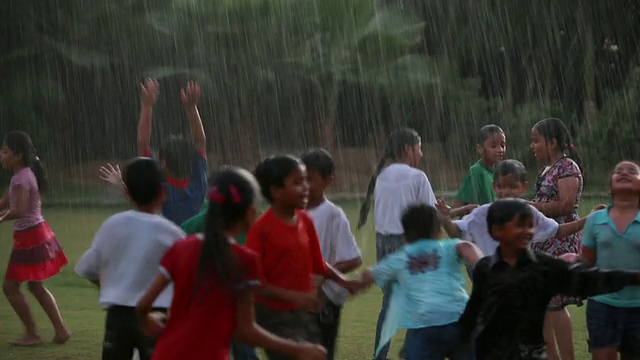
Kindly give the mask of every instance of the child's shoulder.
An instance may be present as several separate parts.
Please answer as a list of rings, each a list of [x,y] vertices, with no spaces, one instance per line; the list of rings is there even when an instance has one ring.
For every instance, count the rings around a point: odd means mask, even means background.
[[[11,176],[10,183],[12,185],[24,185],[29,184],[36,181],[36,179],[35,175],[31,169],[29,167],[25,167],[25,168],[17,172]]]

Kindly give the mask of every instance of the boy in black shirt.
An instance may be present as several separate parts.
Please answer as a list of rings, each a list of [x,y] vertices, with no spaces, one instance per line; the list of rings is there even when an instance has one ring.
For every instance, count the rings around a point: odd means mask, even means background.
[[[542,330],[548,302],[557,294],[586,297],[618,291],[627,285],[640,285],[640,274],[635,272],[603,271],[578,264],[571,264],[542,252],[532,251],[527,247],[533,235],[533,216],[530,206],[524,201],[513,199],[495,201],[488,210],[487,221],[491,236],[500,243],[495,254],[481,259],[476,265],[473,275],[473,290],[465,311],[460,319],[463,336],[468,337],[476,330],[477,337],[475,343],[477,360],[542,360],[547,358]]]

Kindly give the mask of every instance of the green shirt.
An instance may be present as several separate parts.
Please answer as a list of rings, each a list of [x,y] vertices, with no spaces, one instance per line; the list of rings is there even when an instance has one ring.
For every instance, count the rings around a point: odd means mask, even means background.
[[[199,233],[204,233],[205,229],[206,216],[208,209],[208,202],[209,201],[205,200],[198,214],[187,220],[181,225],[182,230],[188,235]],[[235,239],[238,244],[244,245],[246,241],[246,233],[241,234]]]
[[[478,161],[470,168],[456,196],[457,199],[467,204],[474,204],[481,205],[490,203],[495,200],[496,196],[492,186],[494,178],[493,171],[485,166],[481,161]]]

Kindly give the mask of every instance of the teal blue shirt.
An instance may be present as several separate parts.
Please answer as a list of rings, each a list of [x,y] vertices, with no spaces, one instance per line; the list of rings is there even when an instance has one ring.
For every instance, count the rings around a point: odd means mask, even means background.
[[[457,245],[462,241],[453,239],[445,240],[421,240],[404,246],[396,252],[388,256],[370,270],[377,285],[381,287],[391,283],[397,282],[393,295],[398,296],[396,306],[404,311],[398,312],[397,324],[399,328],[411,329],[444,325],[457,322],[464,310],[468,299],[465,279],[461,265],[463,262],[457,252]]]
[[[612,270],[640,271],[640,210],[623,234],[619,233],[609,215],[610,205],[608,208],[595,212],[588,217],[583,232],[582,246],[596,251],[596,266],[601,269]],[[640,286],[629,286],[617,292],[593,297],[593,299],[611,306],[625,308],[640,307]]]

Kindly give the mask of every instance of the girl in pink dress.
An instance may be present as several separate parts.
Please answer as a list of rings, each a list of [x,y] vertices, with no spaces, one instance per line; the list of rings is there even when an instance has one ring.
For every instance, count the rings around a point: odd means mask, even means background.
[[[532,205],[546,216],[555,220],[560,224],[567,223],[579,220],[578,210],[583,188],[583,178],[579,163],[579,158],[572,143],[569,131],[561,120],[554,118],[550,118],[539,121],[531,130],[531,148],[537,160],[547,165],[539,175],[534,198]],[[569,313],[565,306],[570,304],[581,305],[581,299],[558,296],[553,299],[549,305],[544,331],[549,359],[574,360],[574,347],[572,325]],[[531,247],[535,250],[543,251],[558,257],[569,253],[580,254],[582,247],[582,236],[580,232],[564,237],[559,237],[550,238],[542,242],[532,243]]]
[[[53,233],[41,214],[41,192],[46,191],[48,186],[42,166],[37,156],[29,135],[23,132],[15,131],[7,134],[0,150],[0,162],[4,168],[12,172],[9,191],[0,201],[0,222],[14,220],[14,243],[3,284],[3,291],[9,302],[25,327],[25,334],[10,344],[18,346],[27,346],[41,344],[42,340],[37,332],[36,325],[28,303],[20,289],[21,283],[27,283],[28,288],[40,304],[54,326],[55,334],[52,342],[61,344],[67,341],[70,335],[64,324],[54,298],[44,285],[43,281],[57,274],[67,263],[67,259]]]

